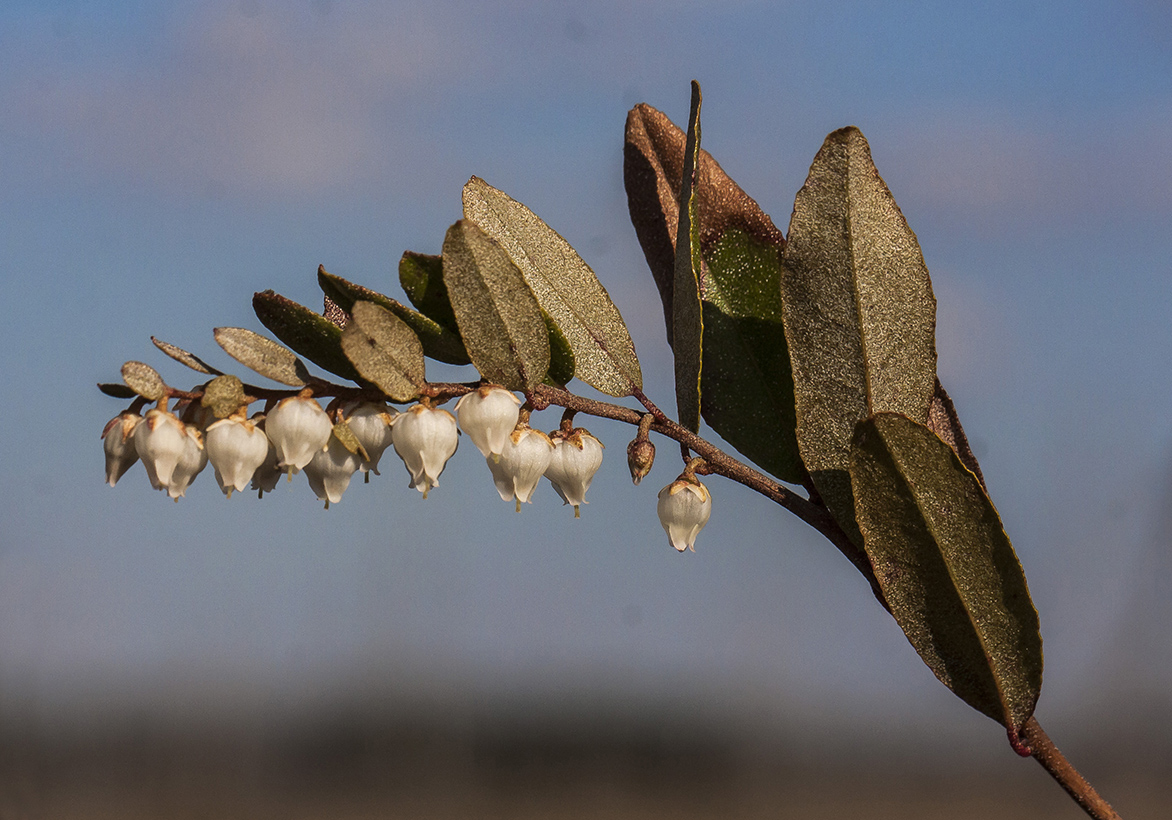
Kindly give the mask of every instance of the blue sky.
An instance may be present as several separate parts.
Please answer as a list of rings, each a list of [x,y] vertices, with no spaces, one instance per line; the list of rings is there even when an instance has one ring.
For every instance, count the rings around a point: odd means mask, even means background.
[[[122,406],[94,390],[130,358],[151,362],[175,383],[195,382],[151,347],[152,334],[228,367],[211,338],[212,326],[252,326],[250,294],[268,288],[317,306],[316,267],[396,294],[395,266],[403,250],[438,252],[445,228],[460,216],[460,187],[474,173],[526,203],[581,251],[630,323],[653,400],[670,406],[670,366],[656,293],[627,219],[620,171],[625,111],[644,101],[683,121],[691,78],[704,86],[704,145],[781,226],[825,133],[851,123],[867,134],[876,163],[921,242],[938,297],[940,373],[956,402],[1039,606],[1048,666],[1039,715],[1066,724],[1117,684],[1144,695],[1172,689],[1168,637],[1136,626],[1169,620],[1168,462],[1172,453],[1169,225],[1172,208],[1172,14],[1160,3],[723,3],[371,3],[242,1],[194,3],[5,3],[0,16],[0,234],[9,311],[0,331],[9,416],[0,434],[0,706],[48,717],[85,709],[214,710],[240,703],[309,708],[365,684],[437,701],[518,696],[548,703],[580,692],[708,705],[784,721],[931,721],[993,738],[999,731],[940,688],[841,556],[780,509],[714,479],[714,514],[693,555],[674,555],[654,518],[655,492],[676,474],[668,446],[645,484],[631,487],[622,458],[630,430],[602,421],[588,424],[609,450],[579,522],[546,486],[520,516],[497,498],[481,459],[466,441],[427,502],[410,490],[397,463],[325,512],[302,481],[263,500],[221,497],[208,473],[178,505],[151,491],[138,467],[114,491],[103,485],[99,430]],[[181,706],[168,698],[178,688],[195,694]]]

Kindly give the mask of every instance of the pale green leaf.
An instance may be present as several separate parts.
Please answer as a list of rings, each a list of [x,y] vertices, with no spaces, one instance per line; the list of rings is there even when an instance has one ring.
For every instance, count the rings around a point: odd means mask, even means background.
[[[222,327],[213,329],[215,340],[230,356],[261,375],[279,383],[299,387],[303,386],[312,379],[305,366],[292,351],[248,329]]]
[[[425,384],[425,367],[422,346],[413,331],[403,321],[380,305],[362,300],[351,305],[351,319],[342,333],[341,348],[362,377],[376,385],[393,401],[404,402],[414,399]]]

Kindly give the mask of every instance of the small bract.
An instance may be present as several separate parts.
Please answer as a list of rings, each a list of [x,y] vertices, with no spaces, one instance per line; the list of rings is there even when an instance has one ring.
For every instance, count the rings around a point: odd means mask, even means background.
[[[208,462],[208,457],[201,434],[195,426],[188,424],[186,428],[185,444],[183,453],[172,473],[171,480],[166,486],[169,496],[175,501],[184,496],[187,488],[194,479],[206,466]]]
[[[694,478],[690,479],[681,476],[660,491],[658,498],[657,512],[661,523],[668,536],[669,542],[676,550],[682,552],[686,549],[694,550],[694,541],[709,519],[711,511],[711,497],[706,487]]]
[[[186,452],[187,444],[186,426],[170,411],[152,408],[134,430],[134,441],[135,449],[145,468],[152,487],[159,490],[166,489],[170,484],[177,465]]]
[[[455,406],[460,426],[482,454],[487,457],[491,455],[499,456],[506,445],[506,441],[517,425],[521,400],[513,393],[497,385],[485,385],[461,397]]]
[[[243,492],[248,486],[258,468],[263,464],[270,451],[271,443],[264,432],[257,425],[257,421],[243,418],[241,414],[216,421],[208,427],[205,438],[205,445],[209,459],[214,469],[216,479],[222,491],[230,498],[233,491]]]
[[[551,435],[554,448],[549,465],[546,469],[545,474],[564,503],[573,505],[576,518],[580,517],[580,505],[586,503],[584,496],[602,462],[604,445],[585,429],[576,429],[568,434],[558,431]]]
[[[393,447],[403,461],[411,477],[410,486],[420,491],[426,499],[430,489],[438,485],[438,479],[448,460],[456,451],[458,444],[458,429],[455,417],[447,410],[416,404],[397,417],[392,428]]]
[[[501,498],[506,501],[516,499],[516,510],[520,513],[521,503],[531,503],[531,497],[540,479],[549,466],[554,448],[547,434],[520,424],[507,438],[498,459],[489,456],[486,460]]]
[[[392,443],[392,426],[399,412],[383,403],[369,402],[351,402],[343,407],[343,415],[355,436],[369,455],[369,461],[362,463],[360,469],[379,475],[378,465],[382,455]]]
[[[133,437],[134,432],[139,423],[143,421],[142,417],[136,413],[126,411],[108,422],[102,434],[107,482],[112,488],[131,466],[139,460]]]
[[[317,452],[325,448],[333,426],[328,416],[315,399],[298,396],[284,398],[266,415],[265,432],[276,448],[279,467],[293,474],[304,468]]]
[[[363,462],[360,456],[352,452],[336,437],[331,435],[326,448],[317,452],[304,470],[310,486],[320,500],[325,501],[326,510],[331,503],[338,503],[351,481],[352,475],[361,468]]]

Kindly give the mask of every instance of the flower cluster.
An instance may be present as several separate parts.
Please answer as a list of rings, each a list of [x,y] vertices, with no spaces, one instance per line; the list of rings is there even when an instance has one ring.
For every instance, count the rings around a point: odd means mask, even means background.
[[[591,433],[564,420],[561,428],[548,435],[528,425],[529,412],[513,392],[488,384],[463,395],[455,405],[455,414],[424,400],[401,412],[382,402],[335,402],[325,409],[307,393],[281,398],[264,411],[247,418],[245,406],[219,420],[194,402],[180,402],[173,413],[164,399],[143,415],[128,409],[110,421],[102,432],[107,482],[112,487],[138,460],[142,462],[152,486],[177,500],[210,462],[219,487],[227,497],[251,487],[260,496],[273,490],[281,477],[304,472],[311,490],[328,507],[339,502],[356,472],[379,474],[379,463],[386,450],[392,447],[409,473],[409,485],[427,497],[456,450],[461,429],[483,455],[501,499],[514,502],[519,513],[522,503],[529,503],[543,476],[577,517],[603,457],[604,445]],[[672,546],[681,551],[691,547],[710,515],[711,496],[688,471],[659,494],[658,513]],[[648,457],[637,482],[651,465]]]

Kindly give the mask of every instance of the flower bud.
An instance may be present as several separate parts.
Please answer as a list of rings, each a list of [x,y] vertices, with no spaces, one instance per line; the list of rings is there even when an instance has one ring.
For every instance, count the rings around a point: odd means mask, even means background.
[[[131,466],[139,460],[133,437],[135,429],[143,419],[136,413],[127,411],[108,422],[102,434],[107,482],[112,488]]]
[[[506,445],[506,441],[516,427],[519,416],[520,399],[512,392],[496,385],[487,385],[462,396],[456,404],[456,410],[461,427],[484,457],[492,455],[499,456]]]
[[[265,422],[265,432],[274,445],[277,453],[279,467],[293,473],[300,471],[313,457],[316,452],[325,448],[332,430],[332,422],[316,400],[310,398],[295,396],[283,399],[267,415]]]
[[[216,421],[209,426],[205,435],[205,444],[208,456],[214,469],[216,479],[222,491],[230,498],[233,491],[243,492],[253,478],[256,471],[264,462],[269,453],[271,444],[264,431],[257,426],[257,419],[245,420],[243,414]]]
[[[192,425],[187,425],[184,450],[172,473],[171,480],[166,486],[169,496],[175,501],[184,496],[187,488],[194,479],[206,466],[208,462],[208,456],[204,445],[203,438],[198,429]]]
[[[655,456],[655,445],[647,438],[637,438],[629,443],[627,450],[628,464],[633,483],[637,486],[645,476],[649,473],[652,468]]]
[[[681,552],[689,548],[693,550],[696,537],[706,524],[711,514],[711,497],[706,487],[694,478],[690,480],[681,476],[659,492],[658,497],[657,512],[662,525],[668,536],[670,545]]]
[[[438,485],[438,478],[458,445],[458,429],[455,417],[447,410],[416,404],[397,417],[392,428],[393,445],[411,476],[410,486],[419,490],[426,498],[430,489]]]
[[[170,411],[154,408],[149,410],[134,431],[134,443],[137,454],[146,469],[151,486],[155,489],[166,489],[170,484],[177,465],[186,452],[187,444],[186,426]]]
[[[360,469],[379,475],[378,465],[382,455],[392,443],[392,425],[399,412],[389,407],[384,403],[362,402],[360,403],[348,403],[343,409],[343,415],[355,436],[369,457],[369,461],[362,463]]]
[[[586,430],[577,429],[570,433],[555,432],[551,437],[554,446],[549,465],[546,469],[545,474],[564,503],[573,505],[576,518],[580,517],[579,506],[586,503],[584,496],[602,462],[604,445]]]
[[[304,471],[310,486],[320,500],[324,500],[327,510],[331,503],[338,503],[351,481],[353,474],[361,468],[363,462],[360,456],[352,452],[335,436],[331,435],[326,448],[315,453],[311,461],[305,466]]]
[[[516,428],[507,438],[498,460],[490,456],[486,459],[496,487],[502,499],[506,501],[516,498],[516,508],[519,513],[521,503],[531,503],[530,499],[540,479],[548,467],[553,453],[553,444],[544,433],[524,425]]]

